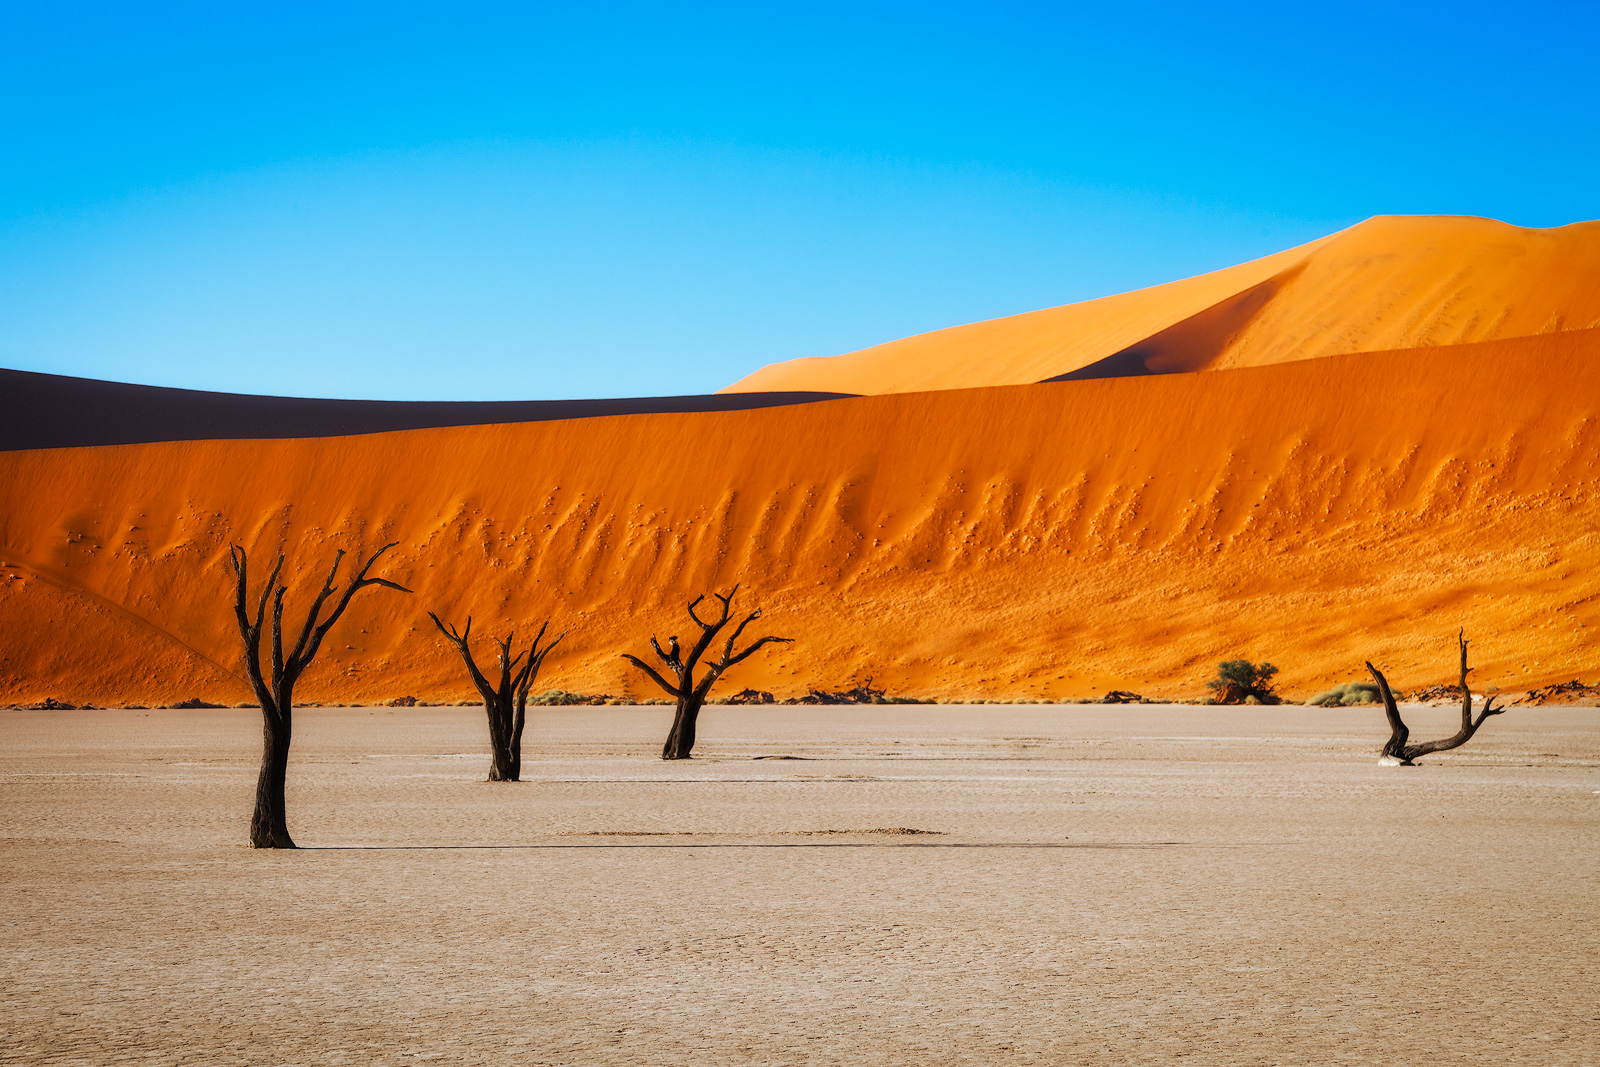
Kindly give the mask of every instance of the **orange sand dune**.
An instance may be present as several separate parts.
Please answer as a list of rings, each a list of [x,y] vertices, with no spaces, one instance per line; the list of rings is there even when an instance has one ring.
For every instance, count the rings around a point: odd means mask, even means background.
[[[765,366],[724,391],[815,390],[868,394],[1030,383],[1061,377],[1107,377],[1259,366],[1345,353],[1468,343],[1600,326],[1600,221],[1544,230],[1518,228],[1487,219],[1460,217],[1377,217],[1332,236],[1251,263],[1141,291],[943,330],[832,357],[803,359]]]
[[[469,691],[423,611],[476,618],[479,634],[553,617],[573,634],[546,666],[545,685],[650,696],[617,656],[656,632],[686,633],[681,604],[694,593],[744,582],[744,603],[766,607],[764,626],[799,642],[749,662],[728,680],[788,694],[871,675],[894,691],[943,696],[1067,697],[1133,687],[1150,695],[1199,696],[1216,660],[1237,655],[1274,660],[1292,692],[1357,677],[1363,657],[1376,658],[1403,687],[1448,680],[1456,628],[1476,638],[1477,681],[1513,689],[1600,673],[1600,331],[1584,329],[1481,344],[1338,356],[1218,372],[866,397],[790,407],[419,430],[329,439],[179,442],[16,452],[0,458],[0,700],[245,700],[228,598],[227,542],[242,541],[260,566],[282,545],[290,551],[291,613],[300,610],[335,547],[401,542],[384,571],[416,592],[363,594],[301,689],[306,700],[372,700],[411,693],[432,700]]]

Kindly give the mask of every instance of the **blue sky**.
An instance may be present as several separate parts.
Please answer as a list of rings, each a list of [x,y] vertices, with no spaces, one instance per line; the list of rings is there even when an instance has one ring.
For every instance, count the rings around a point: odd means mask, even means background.
[[[1543,227],[1600,216],[1600,5],[872,5],[131,5],[3,3],[0,34],[0,365],[128,381],[276,394],[390,398],[517,399],[707,392],[773,360],[841,352],[913,333],[1150,285],[1264,255],[1380,213],[1466,213]]]

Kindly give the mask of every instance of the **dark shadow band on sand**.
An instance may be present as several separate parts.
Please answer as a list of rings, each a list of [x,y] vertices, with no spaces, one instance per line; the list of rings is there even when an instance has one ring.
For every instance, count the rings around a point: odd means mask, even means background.
[[[1186,842],[1162,841],[1158,842],[1120,842],[1098,843],[1046,842],[816,842],[770,843],[757,842],[679,843],[636,842],[579,844],[575,843],[476,845],[301,845],[299,851],[423,851],[446,850],[520,850],[647,849],[1023,849],[1065,849],[1144,850],[1186,846]]]
[[[0,368],[0,451],[198,440],[315,438],[442,427],[549,421],[620,415],[735,411],[849,398],[855,394],[823,392],[763,392],[612,399],[532,401],[381,401],[291,398],[223,393],[119,383]]]

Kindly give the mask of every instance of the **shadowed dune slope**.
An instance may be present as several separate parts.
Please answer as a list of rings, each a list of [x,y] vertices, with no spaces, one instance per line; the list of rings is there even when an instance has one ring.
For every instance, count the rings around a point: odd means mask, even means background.
[[[839,356],[795,360],[764,367],[724,391],[819,390],[874,394],[1261,366],[1338,354],[1478,342],[1600,326],[1600,221],[1549,229],[1524,229],[1487,219],[1463,217],[1377,217],[1318,241],[1240,266],[1140,291],[938,331]]]
[[[0,368],[0,451],[182,440],[319,437],[450,426],[561,420],[644,413],[726,411],[834,399],[836,395],[811,393],[758,393],[554,401],[381,401],[295,398],[236,394],[127,384]]]
[[[362,594],[300,689],[309,701],[465,696],[469,689],[423,612],[432,608],[486,636],[553,616],[573,633],[549,663],[542,685],[651,695],[624,670],[619,651],[642,651],[648,632],[687,633],[681,607],[692,594],[742,581],[763,630],[800,639],[731,672],[727,690],[753,684],[785,695],[870,674],[893,691],[932,695],[1073,696],[1133,687],[1150,695],[1197,696],[1219,658],[1272,659],[1292,692],[1355,678],[1369,656],[1403,686],[1448,681],[1456,628],[1475,638],[1476,681],[1514,689],[1596,673],[1600,596],[1600,330],[1470,345],[1342,356],[1218,372],[866,397],[791,407],[421,430],[316,440],[208,441],[11,452],[0,463],[0,700],[145,701],[193,696],[242,701],[225,552],[230,539],[251,548],[259,574],[281,545],[290,551],[289,616],[301,612],[335,547],[401,542],[383,571],[416,592]]]

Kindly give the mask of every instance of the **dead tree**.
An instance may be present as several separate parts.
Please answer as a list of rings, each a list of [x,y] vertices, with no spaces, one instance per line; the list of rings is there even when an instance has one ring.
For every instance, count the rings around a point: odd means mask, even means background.
[[[704,675],[696,682],[694,671],[711,644],[730,621],[732,601],[740,588],[736,585],[728,594],[713,593],[721,605],[719,617],[708,621],[700,618],[696,610],[706,597],[698,597],[688,605],[689,616],[703,631],[686,656],[681,654],[678,636],[671,636],[665,650],[653,634],[650,639],[652,649],[672,673],[676,681],[670,681],[649,664],[630,654],[623,655],[678,702],[672,727],[662,752],[662,760],[690,759],[695,740],[697,719],[711,688],[728,668],[742,661],[767,644],[789,642],[794,639],[771,636],[762,637],[741,651],[735,653],[735,644],[749,624],[762,616],[760,609],[750,613],[727,637],[720,658],[706,666]]]
[[[1414,744],[1407,743],[1411,733],[1399,714],[1394,696],[1383,674],[1369,661],[1366,666],[1378,685],[1392,734],[1380,753],[1384,761],[1409,766],[1422,755],[1453,749],[1465,744],[1491,715],[1502,714],[1507,708],[1494,706],[1495,696],[1488,696],[1478,717],[1473,717],[1472,695],[1468,685],[1468,644],[1463,631],[1458,636],[1460,660],[1459,686],[1462,692],[1461,728],[1449,738]]]
[[[566,631],[541,647],[549,622],[542,625],[528,650],[513,655],[514,632],[501,639],[493,639],[498,649],[500,671],[498,685],[492,684],[476,664],[469,646],[472,618],[468,616],[464,629],[459,633],[433,613],[428,612],[438,629],[460,654],[471,678],[483,699],[488,720],[491,750],[491,763],[488,781],[520,781],[521,740],[524,730],[528,693],[547,655],[565,637]]]
[[[282,553],[257,599],[252,617],[248,589],[247,560],[243,547],[231,545],[231,559],[236,578],[235,610],[244,648],[245,667],[263,715],[264,747],[250,832],[250,844],[256,848],[296,848],[286,827],[285,778],[291,741],[294,687],[319,651],[324,639],[359,590],[377,585],[403,592],[411,591],[386,579],[366,577],[369,570],[379,557],[396,545],[392,542],[370,555],[325,618],[320,618],[325,605],[338,590],[334,581],[346,551],[340,549],[291,649],[285,654],[282,621],[285,586],[278,583],[285,562]],[[262,673],[261,640],[269,600],[272,604],[269,676]]]

